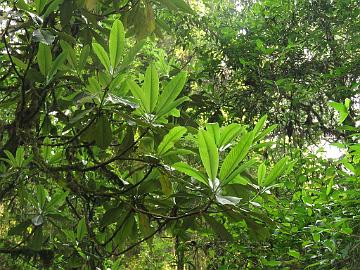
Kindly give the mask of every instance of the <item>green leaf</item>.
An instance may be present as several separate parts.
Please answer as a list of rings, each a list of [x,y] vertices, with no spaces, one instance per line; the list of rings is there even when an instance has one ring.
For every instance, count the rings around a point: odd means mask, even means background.
[[[245,134],[240,138],[240,141],[229,153],[226,157],[221,167],[220,172],[220,180],[225,181],[230,175],[237,167],[240,162],[244,159],[248,152],[252,144],[254,136],[254,132],[249,132]]]
[[[125,34],[123,25],[120,20],[116,19],[113,24],[110,32],[109,43],[109,52],[111,64],[113,71],[118,66],[121,60],[123,54],[125,43]]]
[[[47,8],[43,15],[42,16],[44,20],[49,14],[50,14],[56,10],[57,10],[59,6],[64,0],[53,0]]]
[[[35,0],[35,7],[38,14],[39,16],[40,14],[44,8],[48,1],[49,0]]]
[[[178,96],[182,90],[184,86],[186,81],[187,73],[182,71],[173,78],[165,87],[158,99],[158,103],[155,111],[163,114],[165,110],[167,114],[168,109],[164,110],[164,106],[165,107],[172,103]]]
[[[162,155],[169,151],[174,145],[174,143],[181,139],[181,137],[185,134],[187,130],[185,127],[178,126],[173,128],[172,128],[167,135],[165,135],[163,139],[159,145],[157,151],[158,155]]]
[[[46,191],[42,185],[37,185],[36,188],[36,195],[37,201],[39,205],[39,208],[42,209],[43,209],[46,201],[46,193],[47,195]]]
[[[185,1],[181,0],[158,0],[161,4],[171,10],[177,11],[179,10],[186,13],[194,15],[196,14],[194,11]]]
[[[100,116],[96,123],[95,128],[95,141],[96,145],[103,149],[107,148],[110,144],[112,140],[112,132],[111,128],[110,123],[107,118],[103,115],[101,116]]]
[[[222,181],[223,186],[224,185],[228,183],[238,182],[237,181],[237,180],[241,180],[241,182],[245,183],[249,182],[246,180],[244,181],[245,178],[241,177],[240,176],[241,173],[248,169],[256,163],[258,162],[254,159],[252,159],[244,163],[239,166],[227,177],[226,181]]]
[[[50,71],[47,77],[48,82],[50,82],[60,66],[62,65],[67,57],[67,53],[66,52],[62,52],[55,60],[52,64]]]
[[[257,135],[256,136],[254,140],[254,142],[260,141],[261,140],[266,136],[271,133],[271,132],[277,128],[277,127],[276,123],[275,125],[271,125],[271,126],[267,128],[263,131]]]
[[[348,114],[349,114],[348,109],[344,104],[336,102],[329,102],[329,105],[338,111],[340,115],[339,124],[340,124],[347,118]],[[351,102],[347,102],[348,107],[350,103]]]
[[[42,29],[36,29],[33,33],[32,35],[33,41],[45,44],[46,45],[52,45],[55,40],[55,36],[50,32],[46,30]]]
[[[105,50],[101,45],[97,43],[93,43],[92,46],[95,53],[102,64],[109,73],[111,73],[110,70],[110,61],[108,55]]]
[[[52,62],[52,56],[51,51],[49,46],[42,43],[40,43],[39,46],[37,56],[38,63],[41,74],[45,76],[46,77],[51,68]]]
[[[88,45],[86,45],[82,48],[81,53],[79,59],[77,70],[79,71],[83,70],[84,67],[87,61],[87,59],[90,53],[90,46]]]
[[[8,232],[8,236],[15,235],[21,235],[25,233],[26,233],[28,227],[32,224],[31,220],[27,220],[18,224],[14,227],[11,228]]]
[[[16,66],[23,70],[26,70],[27,66],[28,65],[23,62],[23,61],[16,57],[12,55],[7,55],[10,60],[10,56],[11,56],[11,60],[13,61]]]
[[[263,186],[265,178],[266,172],[266,166],[263,162],[258,168],[258,184],[259,186]]]
[[[267,176],[264,182],[264,186],[268,186],[273,183],[276,179],[277,178],[285,171],[287,167],[286,166],[289,160],[289,157],[286,156],[276,163]]]
[[[84,217],[78,222],[77,227],[77,240],[80,241],[87,235],[87,229],[85,219],[85,217]]]
[[[295,258],[299,259],[300,257],[300,253],[298,251],[294,250],[291,250],[291,248],[288,252],[289,255]]]
[[[46,209],[51,210],[56,208],[64,204],[65,200],[69,193],[69,192],[60,191],[53,195],[50,201],[46,206]]]
[[[73,68],[77,68],[77,60],[75,51],[71,45],[65,41],[64,40],[60,40],[60,44],[63,51],[67,53],[67,59],[69,63]]]
[[[327,183],[326,194],[328,196],[330,194],[334,183],[334,177],[331,177],[331,178],[328,184]]]
[[[267,119],[267,115],[264,115],[264,116],[260,118],[260,119],[255,126],[253,130],[255,131],[253,132],[257,135],[260,132],[264,125]]]
[[[220,128],[218,123],[207,123],[206,125],[206,129],[211,135],[214,139],[217,146],[219,147],[220,135]]]
[[[100,221],[100,225],[101,227],[105,227],[109,225],[118,221],[121,216],[124,212],[124,208],[122,204],[121,206],[108,209],[103,216]]]
[[[139,224],[139,228],[143,237],[144,239],[153,233],[153,230],[150,224],[150,220],[148,216],[144,214],[140,213],[138,214]],[[152,240],[150,239],[147,241],[150,246],[152,244]]]
[[[221,240],[228,241],[232,241],[233,239],[232,235],[227,231],[223,224],[222,224],[214,218],[208,215],[206,215],[204,216],[206,221],[217,235],[218,235]]]
[[[36,250],[41,250],[44,238],[43,235],[43,231],[42,227],[37,227],[37,228],[34,233],[30,241],[29,246],[31,249]]]
[[[134,97],[140,101],[140,104],[139,104],[142,109],[145,110],[145,104],[146,102],[144,93],[141,88],[137,85],[137,83],[130,79],[127,80],[128,87],[129,87],[131,92]]]
[[[214,138],[213,138],[209,132],[202,130],[200,130],[198,134],[198,145],[201,159],[206,171],[208,176],[211,181],[213,181],[216,179],[218,170],[219,162],[219,157],[218,150],[216,146]]]
[[[123,61],[119,69],[121,71],[127,68],[129,65],[134,59],[137,54],[142,48],[145,42],[145,40],[140,40],[142,41],[139,41],[128,51],[124,57]]]
[[[159,80],[157,72],[155,67],[152,63],[147,69],[145,74],[145,78],[143,86],[143,90],[145,94],[144,104],[145,106],[146,112],[150,113],[153,112],[156,106],[159,94]]]
[[[184,102],[189,100],[189,98],[187,97],[182,97],[166,105],[157,113],[157,117],[159,117],[159,118],[165,115],[171,114],[173,110],[174,109],[178,106]]]
[[[169,176],[164,174],[161,174],[159,178],[160,183],[161,185],[161,189],[164,194],[164,195],[169,196],[172,194],[172,185],[170,179],[169,181]]]
[[[178,171],[183,173],[205,184],[206,185],[208,185],[205,175],[193,168],[189,165],[183,162],[179,162],[172,165],[172,167]]]
[[[232,124],[226,126],[221,128],[220,134],[220,138],[218,144],[218,145],[220,148],[224,148],[233,140],[242,132],[244,128],[239,124],[232,123]]]

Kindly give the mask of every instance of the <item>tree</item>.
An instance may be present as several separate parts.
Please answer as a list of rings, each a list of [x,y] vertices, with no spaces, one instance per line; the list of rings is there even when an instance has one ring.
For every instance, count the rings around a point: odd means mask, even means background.
[[[289,159],[283,158],[266,174],[264,170],[258,180],[251,175],[257,171],[262,158],[257,149],[264,147],[261,143],[274,127],[264,129],[266,117],[261,118],[253,129],[237,123],[223,125],[204,123],[194,127],[178,125],[176,119],[181,117],[181,108],[190,98],[182,93],[187,75],[185,71],[175,71],[171,78],[160,80],[154,63],[145,63],[139,67],[134,62],[146,38],[161,33],[161,21],[155,18],[154,10],[163,8],[195,14],[184,1],[59,1],[19,1],[6,1],[3,5],[7,11],[5,24],[2,29],[1,84],[1,180],[0,204],[2,211],[0,252],[27,259],[35,267],[52,267],[94,269],[110,263],[115,270],[122,263],[121,256],[145,241],[150,245],[154,235],[163,231],[181,240],[185,238],[187,229],[201,231],[210,228],[222,238],[229,239],[230,235],[222,223],[215,218],[214,213],[222,212],[236,220],[244,220],[252,225],[248,229],[256,231],[271,222],[254,202],[259,197],[267,197],[266,192],[278,177],[285,173]],[[249,196],[239,199],[238,192],[245,192]]]

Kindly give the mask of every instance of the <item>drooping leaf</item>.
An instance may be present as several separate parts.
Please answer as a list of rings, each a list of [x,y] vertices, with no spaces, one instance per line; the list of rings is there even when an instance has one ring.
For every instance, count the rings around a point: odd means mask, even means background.
[[[331,178],[328,184],[327,183],[326,194],[328,196],[330,194],[334,183],[334,177],[331,177]]]
[[[335,102],[329,102],[329,105],[338,111],[340,115],[339,124],[341,124],[347,117],[349,113],[348,110],[347,106],[341,103]],[[347,103],[348,107],[349,107],[350,102]]]
[[[201,159],[204,167],[210,180],[213,181],[216,179],[218,170],[219,162],[219,156],[217,147],[214,139],[209,132],[203,131],[205,130],[200,130],[198,134],[198,145]]]
[[[241,198],[230,196],[225,196],[218,194],[216,195],[216,199],[220,204],[225,205],[234,205],[234,206],[238,204],[240,202]]]
[[[158,155],[162,155],[169,151],[174,145],[174,143],[178,141],[186,132],[188,130],[184,127],[178,126],[173,128],[164,136],[164,137],[160,144],[159,145],[157,151]]]

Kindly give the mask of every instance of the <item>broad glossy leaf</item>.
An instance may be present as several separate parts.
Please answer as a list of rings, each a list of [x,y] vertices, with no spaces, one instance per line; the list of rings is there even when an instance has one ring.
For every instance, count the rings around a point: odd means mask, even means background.
[[[258,168],[258,176],[257,174],[258,180],[258,184],[259,186],[263,186],[265,178],[266,172],[266,166],[263,162]]]
[[[234,205],[234,206],[238,204],[240,202],[241,198],[230,196],[225,196],[218,194],[217,196],[216,194],[216,199],[220,204],[225,205]]]
[[[220,128],[218,123],[207,123],[206,126],[207,133],[208,131],[214,139],[217,146],[220,147],[219,143],[220,141]]]
[[[159,118],[161,117],[172,113],[173,109],[180,105],[184,102],[189,100],[189,98],[187,97],[182,97],[166,105],[161,109],[157,115]]]
[[[266,178],[265,177],[264,185],[267,186],[271,185],[276,179],[277,178],[285,171],[287,167],[286,167],[289,160],[289,157],[286,156],[276,163],[272,169],[270,171]]]
[[[171,129],[168,134],[166,134],[161,142],[158,147],[157,151],[158,155],[162,155],[169,151],[174,145],[174,143],[181,139],[182,136],[186,133],[187,129],[184,127],[179,126]]]
[[[264,116],[260,118],[260,119],[255,126],[253,130],[256,136],[259,133],[264,126],[265,123],[267,119],[267,115],[264,115]]]
[[[123,25],[120,20],[116,19],[113,24],[110,32],[109,43],[109,52],[111,65],[113,70],[118,66],[122,58],[125,44],[125,34]]]
[[[45,205],[47,193],[43,186],[41,185],[37,185],[36,188],[36,198],[39,205],[39,208],[42,209],[43,209],[44,205]]]
[[[38,63],[41,74],[42,74],[46,77],[49,72],[51,68],[52,62],[52,56],[51,51],[49,46],[42,43],[40,43],[39,46],[37,56]]]
[[[187,73],[182,71],[173,78],[165,87],[158,99],[158,103],[155,111],[164,113],[164,107],[173,102],[178,96],[182,90],[184,86],[186,81]]]
[[[178,171],[184,173],[189,176],[190,176],[206,185],[208,185],[208,183],[206,179],[206,176],[200,172],[189,165],[183,162],[179,162],[172,165],[172,167]]]
[[[49,72],[47,80],[50,81],[51,81],[53,77],[56,73],[59,68],[64,62],[67,56],[67,54],[66,52],[62,52],[55,60],[52,64],[51,68]]]
[[[93,43],[92,46],[95,53],[100,61],[108,72],[110,72],[110,61],[108,55],[105,50],[101,45],[97,43]]]
[[[226,126],[221,128],[220,134],[220,138],[218,143],[218,147],[223,148],[233,141],[243,130],[244,128],[239,124],[232,123],[232,124]]]
[[[168,175],[162,174],[161,174],[159,178],[159,179],[161,186],[162,192],[165,194],[163,195],[170,196],[172,193],[172,184],[170,180]]]
[[[55,36],[50,32],[46,30],[40,29],[36,29],[33,33],[32,35],[35,42],[38,42],[47,45],[52,45],[55,39]]]
[[[112,132],[111,128],[110,123],[107,118],[103,115],[99,117],[99,118],[96,122],[95,128],[96,132],[95,137],[95,142],[97,146],[104,149],[107,147],[108,147],[112,140]]]
[[[254,136],[254,132],[248,132],[241,137],[239,143],[235,146],[233,148],[226,157],[223,163],[222,164],[220,171],[220,179],[221,181],[225,181],[229,176],[237,167],[240,162],[245,158],[252,144]]]
[[[159,92],[159,80],[158,75],[156,69],[154,65],[150,65],[147,69],[145,74],[145,78],[143,86],[143,90],[144,92],[145,98],[143,102],[145,106],[145,108],[148,113],[152,113],[154,110],[156,106],[158,100]]]
[[[84,69],[82,68],[84,68],[87,61],[88,57],[90,53],[90,46],[88,45],[86,45],[82,48],[79,59],[78,66],[77,70],[80,71]]]
[[[60,40],[60,44],[63,51],[67,53],[67,59],[69,63],[73,68],[77,68],[77,62],[76,53],[72,46],[70,44],[63,40]]]
[[[232,241],[233,237],[232,236],[226,229],[223,224],[222,224],[214,218],[208,215],[206,215],[204,216],[206,221],[217,235],[218,235],[221,240],[228,241]]]
[[[216,179],[218,170],[219,162],[219,156],[217,147],[214,139],[209,132],[202,130],[200,130],[198,134],[198,145],[201,159],[204,167],[210,180],[213,181]]]
[[[77,232],[76,230],[77,234],[76,234],[77,236],[77,240],[81,241],[87,234],[87,229],[86,224],[84,216],[78,223],[77,228]]]
[[[144,111],[145,109],[145,103],[143,102],[146,102],[144,93],[141,88],[137,85],[137,83],[130,79],[128,79],[127,82],[129,88],[132,94],[135,98],[139,100],[140,104],[140,106]]]

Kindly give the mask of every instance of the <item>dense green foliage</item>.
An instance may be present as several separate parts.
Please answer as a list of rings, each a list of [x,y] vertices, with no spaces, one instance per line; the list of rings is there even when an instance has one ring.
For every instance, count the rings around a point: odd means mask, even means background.
[[[18,0],[0,2],[2,9],[0,71],[0,269],[308,269],[358,269],[360,248],[360,166],[360,152],[358,118],[360,9],[356,1],[272,1],[96,0]],[[339,159],[324,158],[318,145],[330,141],[343,152]]]

